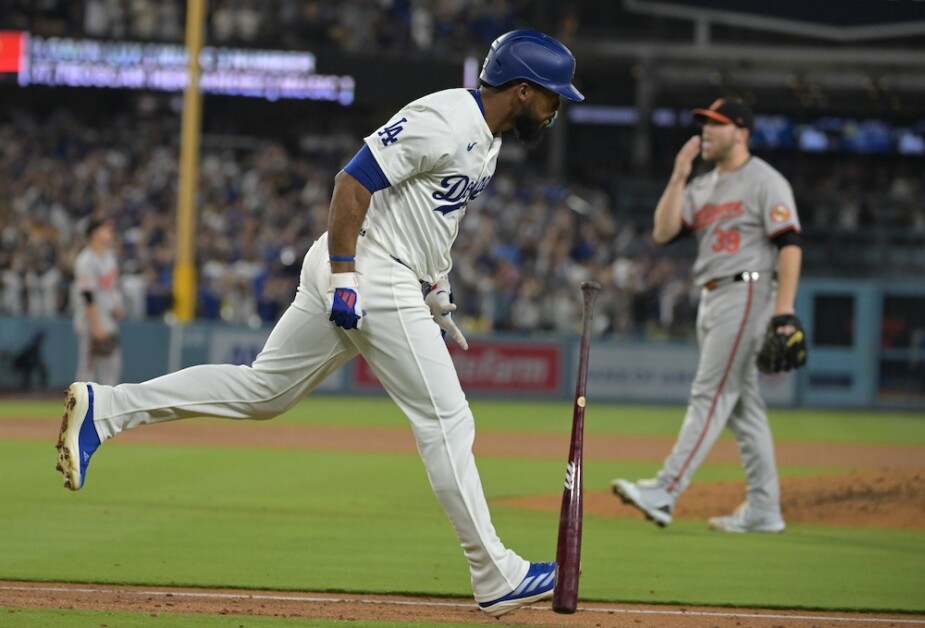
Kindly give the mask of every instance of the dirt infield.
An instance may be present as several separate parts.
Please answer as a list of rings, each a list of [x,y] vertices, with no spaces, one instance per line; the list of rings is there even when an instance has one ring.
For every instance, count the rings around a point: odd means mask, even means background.
[[[621,626],[637,628],[824,628],[925,626],[925,616],[738,609],[662,605],[658,606],[599,603],[583,603],[574,615],[555,614],[548,604],[521,609],[499,619],[487,618],[471,601],[459,599],[372,595],[305,593],[301,592],[193,589],[54,583],[0,582],[0,608],[13,609],[20,608],[79,609],[105,611],[124,611],[157,615],[176,613],[215,614],[239,617],[262,616],[348,621],[366,620],[416,622],[422,625],[445,622],[498,626],[568,626],[578,628],[607,628]],[[15,611],[7,610],[5,616],[15,622]]]
[[[130,611],[150,614],[195,613],[343,620],[377,620],[427,623],[450,622],[492,625],[661,628],[676,626],[687,628],[821,628],[852,626],[925,626],[925,615],[866,614],[583,603],[575,615],[555,615],[547,604],[520,610],[497,621],[482,614],[471,600],[347,594],[136,587],[108,585],[0,582],[0,625],[15,617],[16,608],[53,608]],[[885,445],[778,443],[777,454],[780,465],[830,466],[845,469],[841,475],[782,479],[783,510],[787,522],[925,529],[925,448],[919,446]],[[415,452],[415,446],[409,428],[339,428],[230,422],[222,423],[196,421],[145,427],[119,435],[118,441],[182,445],[277,448],[334,451]],[[476,455],[566,459],[568,440],[557,434],[504,433],[483,431],[477,435]],[[596,435],[585,444],[586,465],[609,461],[649,461],[661,459],[673,445],[671,439],[617,437]],[[677,506],[676,519],[702,519],[729,511],[743,498],[743,482],[694,483]],[[0,440],[44,440],[54,443],[59,423],[53,419],[0,419]],[[584,512],[602,516],[640,517],[604,489],[586,491]],[[561,494],[508,499],[503,502],[518,507],[558,511]],[[719,441],[707,461],[738,464],[738,455],[733,442]]]

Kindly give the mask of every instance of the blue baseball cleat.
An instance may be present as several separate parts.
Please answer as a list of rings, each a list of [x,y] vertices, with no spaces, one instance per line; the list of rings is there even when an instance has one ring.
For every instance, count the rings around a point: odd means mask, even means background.
[[[552,597],[555,583],[556,567],[556,562],[547,562],[543,563],[531,563],[527,574],[515,590],[508,594],[492,601],[479,603],[481,610],[493,617],[499,617],[507,613],[535,602]]]
[[[93,421],[94,405],[94,395],[91,385],[83,382],[76,382],[71,385],[66,392],[65,410],[57,443],[58,455],[57,470],[61,472],[65,479],[64,486],[74,491],[78,490],[84,485],[88,465],[91,457],[101,443]]]

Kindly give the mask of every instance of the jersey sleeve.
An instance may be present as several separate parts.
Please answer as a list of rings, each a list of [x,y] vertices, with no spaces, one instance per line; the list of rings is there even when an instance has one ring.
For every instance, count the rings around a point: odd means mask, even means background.
[[[400,111],[385,125],[365,138],[366,144],[391,185],[396,185],[420,173],[434,170],[449,161],[454,153],[456,144],[453,128],[443,115],[430,108],[419,106],[410,106]]]
[[[801,232],[794,196],[790,184],[781,176],[766,177],[759,193],[759,208],[762,213],[762,219],[768,238],[773,239],[788,231]]]

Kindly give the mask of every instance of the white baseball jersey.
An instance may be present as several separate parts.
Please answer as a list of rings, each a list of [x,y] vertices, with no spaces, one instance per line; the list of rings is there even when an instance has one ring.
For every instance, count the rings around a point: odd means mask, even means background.
[[[366,139],[367,147],[391,185],[373,194],[356,250],[358,285],[367,315],[362,328],[348,331],[330,322],[330,270],[327,232],[321,235],[304,257],[299,288],[291,307],[280,318],[252,367],[212,364],[195,366],[138,384],[124,384],[117,387],[93,385],[95,407],[93,418],[101,442],[137,425],[198,416],[267,419],[286,411],[344,364],[360,354],[408,418],[432,488],[453,525],[468,561],[475,600],[483,603],[511,593],[524,579],[531,564],[503,544],[493,526],[472,451],[475,423],[449,351],[423,295],[420,280],[435,281],[450,270],[450,250],[468,201],[478,195],[492,177],[501,140],[493,137],[474,96],[462,88],[433,94],[407,105],[384,126]]]
[[[433,93],[409,104],[398,112],[387,124],[364,139],[391,186],[373,194],[364,225],[364,235],[413,270],[421,280],[433,283],[450,271],[452,264],[450,251],[468,202],[484,190],[493,176],[502,139],[493,136],[476,100],[468,90],[459,88]]]
[[[81,293],[86,292],[92,293],[100,324],[104,332],[113,334],[117,329],[117,323],[113,314],[121,303],[117,285],[118,275],[118,267],[116,257],[111,249],[98,254],[89,247],[85,247],[76,257],[74,287],[71,297],[74,304],[74,328],[79,333],[88,333],[89,329],[86,314],[86,304]]]
[[[762,159],[753,156],[741,168],[720,177],[715,169],[692,180],[685,190],[682,218],[685,225],[693,230],[698,242],[698,253],[694,268],[695,280],[701,285],[712,279],[727,277],[745,271],[763,271],[776,269],[778,250],[772,241],[776,235],[791,230],[801,231],[791,186],[779,172]]]

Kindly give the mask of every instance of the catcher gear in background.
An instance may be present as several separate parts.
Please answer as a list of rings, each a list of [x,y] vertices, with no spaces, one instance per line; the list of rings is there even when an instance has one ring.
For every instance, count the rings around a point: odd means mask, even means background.
[[[807,355],[807,348],[802,324],[796,316],[787,314],[774,316],[769,323],[763,344],[757,356],[757,365],[759,370],[764,373],[775,373],[799,368],[805,364]],[[795,330],[789,333],[777,332],[778,328],[792,326]]]

